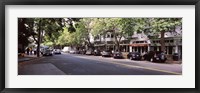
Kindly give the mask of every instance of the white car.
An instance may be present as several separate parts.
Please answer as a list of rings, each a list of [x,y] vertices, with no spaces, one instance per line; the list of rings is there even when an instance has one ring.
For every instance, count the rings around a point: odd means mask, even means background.
[[[61,54],[61,50],[59,49],[54,49],[53,53],[54,51],[54,54]]]
[[[91,50],[87,50],[86,53],[86,55],[92,55],[93,54]]]
[[[69,53],[74,54],[75,54],[76,51],[74,50],[70,50]]]

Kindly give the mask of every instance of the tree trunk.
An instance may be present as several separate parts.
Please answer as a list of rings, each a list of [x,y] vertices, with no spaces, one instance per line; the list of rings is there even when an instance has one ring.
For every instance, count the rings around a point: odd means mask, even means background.
[[[25,47],[23,43],[22,46],[22,53],[25,53]]]
[[[116,43],[117,48],[116,51],[118,52],[122,52],[120,50],[120,46],[119,42]]]
[[[116,46],[115,51],[120,51],[120,45],[117,39],[117,37],[115,37],[115,44]]]
[[[106,51],[107,48],[107,43],[105,39],[106,39],[106,34],[103,35],[103,36],[105,48]]]
[[[161,31],[161,36],[160,41],[161,47],[161,51],[165,52],[165,38],[164,37],[165,31]]]
[[[41,19],[39,22],[39,27],[38,36],[37,49],[37,57],[40,57],[40,43],[41,39],[40,41],[41,31]]]

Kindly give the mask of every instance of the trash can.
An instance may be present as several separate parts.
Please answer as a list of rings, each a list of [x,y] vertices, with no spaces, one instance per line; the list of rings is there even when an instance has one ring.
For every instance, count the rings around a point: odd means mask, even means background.
[[[174,53],[173,55],[173,59],[174,61],[178,61],[179,60],[179,56],[178,53]]]

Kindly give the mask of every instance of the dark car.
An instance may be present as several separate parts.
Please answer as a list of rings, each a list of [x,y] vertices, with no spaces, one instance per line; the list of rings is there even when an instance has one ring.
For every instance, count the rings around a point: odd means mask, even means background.
[[[178,53],[174,53],[173,55],[173,59],[174,61],[178,61],[179,59],[179,54]]]
[[[129,58],[131,60],[141,60],[142,58],[141,54],[138,52],[129,52],[129,55],[128,53],[127,58]]]
[[[42,53],[43,56],[52,56],[53,54],[53,50],[49,49],[44,49]]]
[[[113,54],[113,58],[121,58],[122,60],[123,56],[121,52],[114,52]]]
[[[80,54],[80,51],[79,50],[75,50],[75,54]]]
[[[111,51],[107,50],[106,51],[102,51],[101,53],[102,57],[111,57],[112,55]]]
[[[165,53],[160,51],[149,51],[148,53],[144,55],[144,59],[152,62],[165,62],[167,59]]]
[[[80,54],[86,54],[86,50],[85,49],[81,49],[83,50],[80,50]]]
[[[150,61],[154,56],[155,55],[155,51],[150,51],[146,53],[143,55],[144,60]]]
[[[96,49],[96,51],[95,49],[93,53],[94,55],[95,56],[101,56],[101,54],[100,50]]]

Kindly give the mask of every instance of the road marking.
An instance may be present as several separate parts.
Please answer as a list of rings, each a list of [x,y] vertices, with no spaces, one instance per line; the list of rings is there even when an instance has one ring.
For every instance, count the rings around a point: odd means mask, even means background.
[[[129,65],[115,62],[113,61],[114,62],[109,62],[111,63],[121,65],[128,67],[132,67],[144,69],[156,71],[168,73],[178,75],[183,75],[180,73],[169,71],[158,69],[146,67],[138,66]]]

